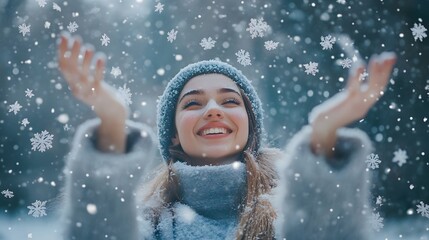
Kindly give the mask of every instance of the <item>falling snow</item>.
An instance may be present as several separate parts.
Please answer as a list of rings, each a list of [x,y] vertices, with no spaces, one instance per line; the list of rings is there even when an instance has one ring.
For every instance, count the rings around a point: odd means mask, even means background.
[[[16,100],[15,103],[11,105],[9,105],[9,112],[13,112],[15,115],[19,112],[22,107]]]
[[[49,29],[51,24],[49,21],[45,21],[44,26],[45,29]]]
[[[162,13],[162,12],[164,9],[164,4],[161,4],[159,1],[155,6],[155,12]]]
[[[25,96],[29,98],[31,98],[35,95],[31,92],[34,91],[27,88],[25,92]]]
[[[59,12],[61,12],[61,8],[58,4],[54,3],[53,4],[53,9]]]
[[[76,32],[79,26],[78,25],[75,21],[74,22],[70,22],[68,26],[67,25],[67,29],[68,29],[70,33],[72,33]]]
[[[36,0],[40,8],[41,7],[45,7],[46,3],[47,4],[46,0]]]
[[[429,205],[424,203],[421,200],[420,202],[417,206],[416,204],[417,209],[416,211],[424,217],[429,218]]]
[[[400,167],[407,162],[407,158],[408,158],[406,151],[401,149],[398,149],[398,150],[394,152],[394,157],[392,161],[392,162],[396,162]]]
[[[20,33],[24,36],[26,36],[29,32],[30,34],[30,29],[31,25],[28,25],[28,26],[24,23],[18,26],[19,32]]]
[[[376,205],[382,206],[383,204],[383,198],[380,196],[379,195],[376,199]]]
[[[108,45],[110,42],[110,38],[105,34],[104,33],[100,39],[102,47],[103,46],[108,46]]]
[[[276,49],[279,43],[280,42],[275,42],[271,40],[270,41],[266,41],[264,44],[265,49],[269,51],[274,50]]]
[[[14,196],[13,192],[8,189],[4,190],[0,193],[6,198],[10,198],[14,197]]]
[[[30,123],[27,118],[25,118],[21,121],[21,125],[23,125],[25,127]]]
[[[52,148],[52,145],[53,135],[48,133],[48,131],[45,130],[40,133],[35,133],[33,138],[30,139],[32,146],[32,150],[35,151],[37,150],[41,152],[45,152],[48,149]]]
[[[379,168],[379,164],[381,163],[381,160],[379,160],[379,156],[377,154],[371,153],[371,154],[367,156],[365,162],[367,163],[367,167],[373,169]]]
[[[376,213],[371,213],[371,216],[369,218],[369,224],[372,228],[373,230],[378,232],[379,231],[384,227],[383,220],[384,220],[377,211]]]
[[[346,68],[350,68],[352,65],[353,61],[351,59],[348,58],[340,60],[340,65],[344,68],[342,69]]]
[[[208,50],[214,47],[216,42],[215,40],[214,40],[210,37],[206,38],[203,38],[200,43],[200,46],[203,47],[204,50]]]
[[[416,42],[418,38],[422,43],[424,37],[425,39],[427,36],[426,32],[427,30],[420,22],[418,25],[415,23],[413,28],[411,28],[412,34]]]
[[[328,35],[324,37],[322,35],[320,45],[322,46],[322,50],[332,49],[333,48],[333,44],[335,44],[336,40],[336,38],[331,36],[332,35]]]
[[[314,76],[319,72],[318,67],[318,63],[312,62],[311,61],[307,64],[305,64],[303,65],[305,69],[305,73],[309,75],[310,74]]]
[[[128,89],[125,83],[123,87],[119,87],[118,91],[120,96],[121,96],[125,103],[128,105],[132,104],[132,99],[131,101],[132,94],[132,92],[131,94],[129,87]]]
[[[242,49],[240,50],[235,54],[237,57],[237,62],[243,65],[244,66],[246,66],[251,65],[251,61],[249,52],[246,51]]]
[[[176,36],[178,32],[179,31],[177,31],[174,29],[173,29],[167,33],[168,37],[167,35],[167,39],[171,44],[175,39],[176,41]]]
[[[252,39],[258,37],[264,37],[269,28],[269,26],[263,19],[263,18],[256,19],[252,18],[250,21],[249,26],[246,30],[247,31],[251,34],[251,37]]]
[[[116,79],[119,75],[123,74],[122,73],[119,67],[112,67],[110,74],[112,74]]]
[[[47,201],[41,201],[37,200],[31,204],[33,205],[31,206],[27,206],[28,209],[30,209],[28,213],[28,215],[32,215],[34,217],[39,218],[37,217],[42,217],[47,215],[45,211],[46,210],[46,206],[45,206]]]

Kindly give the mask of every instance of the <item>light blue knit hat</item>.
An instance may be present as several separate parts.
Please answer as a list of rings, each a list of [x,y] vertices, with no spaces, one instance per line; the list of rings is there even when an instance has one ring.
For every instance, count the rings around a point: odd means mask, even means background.
[[[192,78],[199,75],[214,73],[222,74],[232,79],[244,92],[251,102],[252,109],[255,116],[256,124],[255,134],[257,137],[256,151],[259,150],[261,140],[263,132],[263,113],[261,101],[249,80],[243,75],[241,71],[226,63],[215,60],[211,60],[207,61],[202,61],[191,64],[180,70],[172,80],[170,80],[158,102],[157,109],[157,124],[158,130],[159,146],[162,157],[165,161],[168,161],[170,157],[169,148],[172,144],[171,140],[175,135],[175,112],[178,99],[181,92],[186,83]]]

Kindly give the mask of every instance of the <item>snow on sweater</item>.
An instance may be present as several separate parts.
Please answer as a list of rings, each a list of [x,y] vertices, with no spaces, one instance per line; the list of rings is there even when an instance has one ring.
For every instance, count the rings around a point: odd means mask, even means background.
[[[228,165],[216,167],[194,167],[179,163],[175,163],[177,173],[184,183],[181,190],[184,195],[182,202],[176,203],[167,211],[162,212],[157,230],[141,216],[135,197],[142,176],[146,175],[160,159],[156,154],[157,149],[152,131],[144,125],[127,121],[127,151],[122,154],[102,153],[95,148],[96,132],[100,120],[91,120],[82,124],[77,131],[64,171],[66,176],[64,222],[64,239],[152,239],[157,231],[160,239],[233,239],[238,223],[237,212],[238,196],[242,196],[245,186],[245,165]],[[312,127],[306,126],[292,138],[286,149],[285,159],[280,159],[278,169],[280,180],[272,198],[273,206],[277,209],[276,234],[279,239],[369,239],[367,222],[367,216],[371,210],[368,204],[369,194],[367,174],[364,161],[372,149],[371,144],[365,133],[355,129],[341,129],[337,131],[338,138],[335,157],[331,165],[324,157],[315,155],[311,152],[309,141]],[[199,178],[202,176],[218,176],[215,178]],[[189,192],[198,192],[198,194],[185,194]]]

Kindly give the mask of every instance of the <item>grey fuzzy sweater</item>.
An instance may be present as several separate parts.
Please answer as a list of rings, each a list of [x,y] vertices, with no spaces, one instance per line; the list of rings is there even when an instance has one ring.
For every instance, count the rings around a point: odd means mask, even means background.
[[[136,193],[141,187],[141,178],[148,175],[155,165],[160,163],[155,138],[150,128],[130,121],[127,122],[127,152],[122,154],[109,154],[98,151],[95,147],[96,130],[100,120],[86,121],[79,127],[74,139],[71,152],[68,156],[64,173],[66,177],[64,219],[64,239],[151,239],[155,237],[165,239],[233,239],[238,222],[234,209],[237,194],[242,194],[245,183],[241,176],[245,176],[245,168],[230,181],[226,171],[237,171],[217,168],[197,169],[202,175],[188,174],[190,166],[186,167],[179,175],[189,182],[183,192],[189,192],[186,202],[177,203],[171,207],[171,211],[163,212],[158,226],[153,226],[142,214],[145,203],[138,199]],[[369,203],[369,180],[365,162],[366,157],[372,150],[371,143],[365,133],[356,129],[341,129],[337,131],[338,138],[334,160],[330,164],[324,157],[314,155],[310,149],[311,127],[306,126],[293,137],[285,149],[284,159],[279,159],[277,168],[280,178],[278,186],[269,197],[277,211],[278,215],[275,225],[277,238],[290,240],[299,239],[370,239],[368,221],[371,210]],[[211,174],[218,177],[201,184],[197,184],[198,179]],[[222,186],[222,189],[213,189],[213,186]],[[224,198],[213,198],[217,196],[229,196]],[[202,205],[207,197],[207,206]],[[227,188],[229,182],[235,182]],[[202,194],[191,194],[198,191]]]

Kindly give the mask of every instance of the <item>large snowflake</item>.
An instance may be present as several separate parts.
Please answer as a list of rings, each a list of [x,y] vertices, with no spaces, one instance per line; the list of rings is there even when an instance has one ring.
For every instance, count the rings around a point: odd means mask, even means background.
[[[47,4],[46,0],[36,0],[39,6],[39,7],[43,7]]]
[[[13,192],[8,189],[6,190],[4,190],[0,193],[3,194],[5,198],[10,198],[14,197],[14,196]]]
[[[108,45],[110,42],[110,38],[105,34],[103,34],[100,40],[103,47],[104,46],[108,46]]]
[[[271,40],[270,41],[266,41],[264,44],[265,49],[269,51],[276,49],[279,43],[280,42],[275,42]]]
[[[237,62],[243,65],[244,66],[246,66],[251,65],[251,61],[249,52],[246,51],[242,49],[240,50],[235,54],[237,57]]]
[[[269,25],[262,19],[264,18],[255,19],[253,18],[250,20],[249,27],[245,30],[250,32],[251,36],[252,39],[256,37],[264,37],[265,33],[268,31],[269,27]]]
[[[405,164],[408,157],[406,151],[401,149],[400,149],[396,151],[395,150],[394,155],[395,155],[392,161],[397,163],[400,167],[404,164]]]
[[[11,105],[9,105],[9,112],[13,112],[15,115],[19,112],[22,107],[16,100],[15,103]]]
[[[45,211],[46,210],[45,203],[46,205],[46,201],[41,202],[43,201],[36,200],[36,201],[32,203],[32,206],[27,206],[28,209],[30,209],[28,213],[28,215],[32,215],[34,217],[40,217],[45,216],[47,215]]]
[[[381,227],[382,229],[384,225],[383,222],[383,218],[379,216],[381,215],[378,213],[372,213],[370,217],[369,218],[369,223],[372,228],[376,231],[380,231]]]
[[[30,33],[30,29],[31,25],[28,25],[28,26],[24,23],[18,26],[19,32],[20,33],[24,36],[28,33]]]
[[[414,26],[415,27],[411,28],[412,34],[416,42],[418,38],[421,42],[422,41],[424,40],[422,39],[427,37],[427,34],[425,33],[427,30],[420,22],[418,25],[415,23],[414,22]]]
[[[34,134],[34,137],[30,139],[32,146],[32,150],[34,151],[39,150],[37,151],[43,152],[47,150],[48,149],[52,148],[52,145],[53,135],[48,133],[48,131],[45,130],[40,133],[38,133]]]
[[[425,217],[429,218],[429,205],[424,203],[421,200],[420,205],[416,205],[417,207],[417,213],[419,213],[424,217]]]
[[[336,38],[331,36],[332,35],[330,35],[323,37],[322,35],[321,40],[321,42],[320,43],[322,47],[322,50],[332,49],[333,45],[336,41]]]
[[[126,85],[125,83],[123,87],[119,87],[118,91],[120,95],[127,105],[133,104],[132,103],[132,99],[131,101],[132,93],[131,94],[130,89],[126,87]]]
[[[307,74],[311,74],[311,75],[315,76],[318,71],[319,73],[318,67],[318,63],[312,62],[311,61],[307,64],[305,64],[303,65],[305,69],[305,73]]]
[[[173,29],[167,33],[167,40],[171,43],[175,40],[177,35],[178,31],[177,31],[174,29]]]
[[[381,160],[379,160],[379,156],[377,154],[371,153],[371,154],[367,156],[365,162],[367,163],[367,167],[373,169],[379,168],[379,164],[381,163]]]
[[[347,68],[351,68],[353,62],[350,58],[346,58],[341,60],[340,61],[340,65],[344,68],[342,69]]]
[[[203,38],[200,43],[200,46],[203,47],[204,50],[207,50],[213,48],[215,45],[216,41],[214,40],[210,37],[206,38]]]
[[[123,74],[122,73],[119,67],[112,67],[110,74],[111,73],[116,79],[119,75]]]
[[[35,95],[31,92],[34,91],[27,88],[25,92],[25,96],[30,98],[34,96]]]
[[[164,9],[164,4],[161,4],[159,1],[155,6],[155,12],[157,12],[162,13],[162,12]]]
[[[67,29],[68,29],[70,33],[76,32],[79,26],[78,25],[75,21],[74,22],[70,22],[68,26],[67,25]]]

